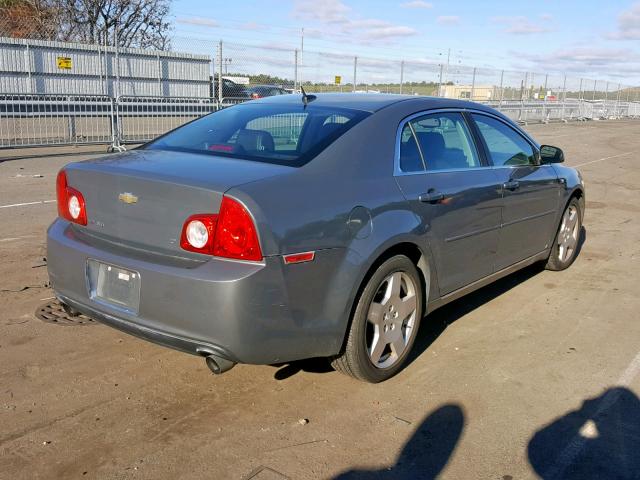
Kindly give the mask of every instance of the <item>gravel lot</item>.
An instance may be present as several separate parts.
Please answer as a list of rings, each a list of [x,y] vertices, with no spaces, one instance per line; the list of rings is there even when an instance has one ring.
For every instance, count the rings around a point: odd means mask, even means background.
[[[89,157],[93,154],[62,155],[78,149],[0,151],[0,158],[14,157],[0,166],[0,478],[228,479],[331,478],[476,478],[505,480],[527,478],[640,478],[640,122],[631,120],[529,126],[528,130],[540,141],[563,147],[569,165],[579,166],[587,185],[585,241],[577,261],[568,271],[557,273],[530,267],[437,311],[423,322],[412,363],[394,379],[379,385],[359,383],[330,370],[324,362],[315,360],[277,367],[240,365],[220,377],[211,374],[201,359],[150,344],[98,324],[63,326],[37,320],[32,313],[53,295],[47,284],[44,232],[56,214],[54,188],[56,171],[67,162]]]

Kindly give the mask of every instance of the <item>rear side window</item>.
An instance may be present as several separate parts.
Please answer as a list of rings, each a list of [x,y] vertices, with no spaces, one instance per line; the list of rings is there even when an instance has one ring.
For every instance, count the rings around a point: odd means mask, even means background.
[[[294,166],[301,166],[309,161],[339,137],[369,114],[361,111],[340,108],[318,107],[311,104],[306,107],[301,104],[280,105],[258,104],[245,104],[221,110],[183,126],[161,137],[147,145],[143,148],[199,153]]]
[[[502,166],[537,165],[533,148],[528,141],[509,126],[500,121],[488,116],[476,114],[471,114],[487,146],[493,165]]]
[[[435,113],[425,115],[412,120],[405,125],[401,134],[400,157],[400,167],[402,171],[409,172],[422,170],[426,167],[427,171],[476,168],[481,166],[480,159],[472,137],[463,116],[459,113]]]
[[[424,163],[415,137],[409,121],[404,126],[401,134],[400,143],[400,169],[404,172],[417,172],[424,171],[425,169]]]

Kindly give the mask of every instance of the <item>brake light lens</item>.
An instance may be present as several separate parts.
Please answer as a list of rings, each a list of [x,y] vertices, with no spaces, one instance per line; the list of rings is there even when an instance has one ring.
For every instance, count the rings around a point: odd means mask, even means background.
[[[241,203],[229,197],[224,196],[218,214],[200,214],[189,217],[183,226],[181,237],[181,247],[186,250],[226,258],[253,261],[259,261],[263,258],[259,243],[257,231],[251,215]]]
[[[217,256],[229,258],[256,261],[262,260],[262,254],[259,243],[257,231],[255,225],[251,216],[244,206],[234,199],[225,196],[222,201],[217,225],[213,250],[213,254]]]
[[[254,99],[258,99],[262,97],[257,93],[256,94],[255,92],[251,94],[251,98]]]
[[[71,222],[83,225],[87,225],[87,217],[85,201],[83,195],[77,190],[68,185],[67,177],[65,171],[61,170],[58,174],[56,181],[56,187],[58,211],[59,216]]]

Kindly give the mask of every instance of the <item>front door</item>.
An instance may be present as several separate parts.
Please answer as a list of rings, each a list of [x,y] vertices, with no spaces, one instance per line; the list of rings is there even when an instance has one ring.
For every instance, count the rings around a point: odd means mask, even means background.
[[[442,296],[492,273],[498,246],[502,199],[500,182],[476,146],[464,117],[459,112],[444,112],[422,115],[405,123],[400,137],[399,160],[397,164],[396,179],[405,196],[423,222],[425,238],[431,250]]]
[[[480,114],[471,114],[485,143],[486,149],[502,186],[503,198],[502,226],[496,262],[496,270],[500,270],[540,252],[549,247],[555,233],[559,199],[561,194],[561,185],[554,169],[551,165],[540,165],[537,150],[526,138],[509,125],[496,118]]]

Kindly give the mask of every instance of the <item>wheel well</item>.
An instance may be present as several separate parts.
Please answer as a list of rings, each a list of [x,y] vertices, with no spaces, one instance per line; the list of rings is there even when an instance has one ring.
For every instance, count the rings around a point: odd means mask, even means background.
[[[584,193],[581,188],[576,188],[571,194],[566,203],[565,208],[566,209],[568,204],[572,199],[576,198],[580,203],[581,210],[581,214],[582,220],[584,217],[585,204]]]
[[[363,278],[354,297],[350,312],[349,319],[343,341],[343,345],[341,351],[343,351],[347,336],[359,298],[368,281],[381,264],[390,258],[396,255],[403,255],[410,259],[412,263],[416,266],[420,278],[421,286],[423,292],[422,301],[422,307],[423,315],[426,310],[427,299],[429,292],[426,291],[426,275],[430,275],[430,271],[427,260],[424,254],[417,245],[409,242],[403,242],[392,246],[380,254],[373,263]],[[429,279],[429,286],[431,283],[431,276]]]
[[[576,198],[580,200],[583,199],[584,195],[584,193],[580,188],[576,188],[572,193],[569,199],[569,202],[572,198]]]

